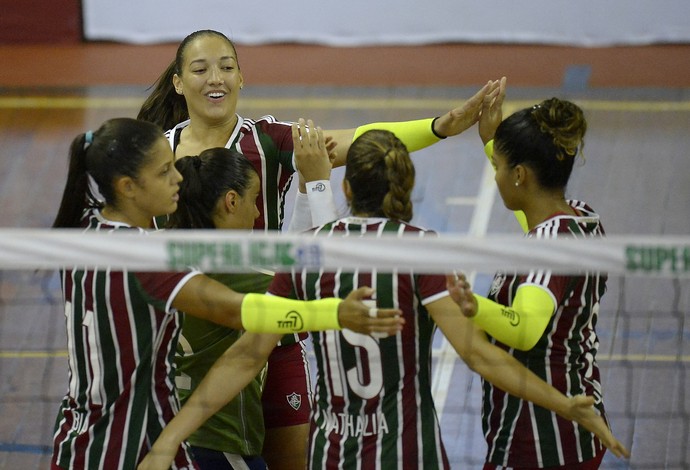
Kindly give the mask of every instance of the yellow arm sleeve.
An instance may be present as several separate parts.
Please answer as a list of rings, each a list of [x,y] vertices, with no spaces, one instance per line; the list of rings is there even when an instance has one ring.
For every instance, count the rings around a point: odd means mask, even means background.
[[[484,297],[475,294],[478,304],[478,312],[472,319],[474,323],[499,341],[513,348],[525,351],[533,348],[544,332],[555,309],[554,299],[547,291],[540,287],[532,285],[523,285],[518,288],[512,307],[506,307]]]
[[[249,293],[245,295],[241,307],[241,317],[243,328],[249,332],[284,334],[300,332],[331,330],[341,330],[338,318],[338,307],[342,299],[334,298],[306,301],[288,299],[276,296]]]
[[[527,233],[529,230],[528,226],[524,212],[520,211],[514,211],[514,214],[524,233]],[[484,150],[487,157],[491,160],[493,156],[493,146],[494,142],[492,138],[485,146]]]
[[[437,136],[433,131],[433,124],[434,118],[429,118],[425,119],[399,122],[384,122],[367,124],[359,127],[355,130],[353,141],[366,131],[376,129],[389,131],[396,135],[405,145],[409,152],[420,150],[440,141],[443,137]]]

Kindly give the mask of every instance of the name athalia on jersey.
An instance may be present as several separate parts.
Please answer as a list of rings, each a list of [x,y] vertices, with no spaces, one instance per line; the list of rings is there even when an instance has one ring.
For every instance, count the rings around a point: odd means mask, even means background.
[[[325,418],[319,426],[328,433],[334,433],[348,437],[365,436],[369,436],[388,433],[389,430],[385,415],[379,412],[362,415],[352,415],[345,413],[325,413]]]

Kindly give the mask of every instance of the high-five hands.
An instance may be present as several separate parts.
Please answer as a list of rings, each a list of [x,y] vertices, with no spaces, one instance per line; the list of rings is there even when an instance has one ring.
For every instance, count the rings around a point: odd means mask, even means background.
[[[321,127],[317,127],[311,119],[307,120],[300,118],[297,123],[292,123],[292,134],[296,165],[300,176],[300,180],[306,182],[322,180],[329,180],[333,161],[335,157],[335,150],[336,142],[330,138],[325,138]]]
[[[506,92],[506,79],[505,77],[494,83],[496,85],[493,90],[486,94],[483,99],[482,104],[478,127],[478,131],[483,143],[485,144],[494,138],[495,133],[503,118],[502,113],[502,107]]]
[[[461,133],[469,128],[479,121],[486,97],[500,94],[500,89],[502,85],[505,92],[505,78],[498,80],[490,80],[476,93],[469,99],[460,106],[453,109],[436,119],[434,123],[434,132],[438,135],[446,137],[457,135]]]

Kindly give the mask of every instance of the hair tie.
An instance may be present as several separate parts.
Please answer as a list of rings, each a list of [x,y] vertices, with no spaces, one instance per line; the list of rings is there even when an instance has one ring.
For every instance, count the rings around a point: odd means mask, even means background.
[[[90,146],[93,141],[93,132],[90,130],[85,133],[85,140],[83,149],[86,150]]]

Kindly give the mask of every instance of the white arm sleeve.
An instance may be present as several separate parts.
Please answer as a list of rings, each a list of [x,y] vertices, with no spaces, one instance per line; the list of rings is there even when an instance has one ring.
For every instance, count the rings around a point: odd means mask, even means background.
[[[287,231],[291,233],[297,233],[305,231],[313,227],[308,195],[297,191],[293,211]]]

